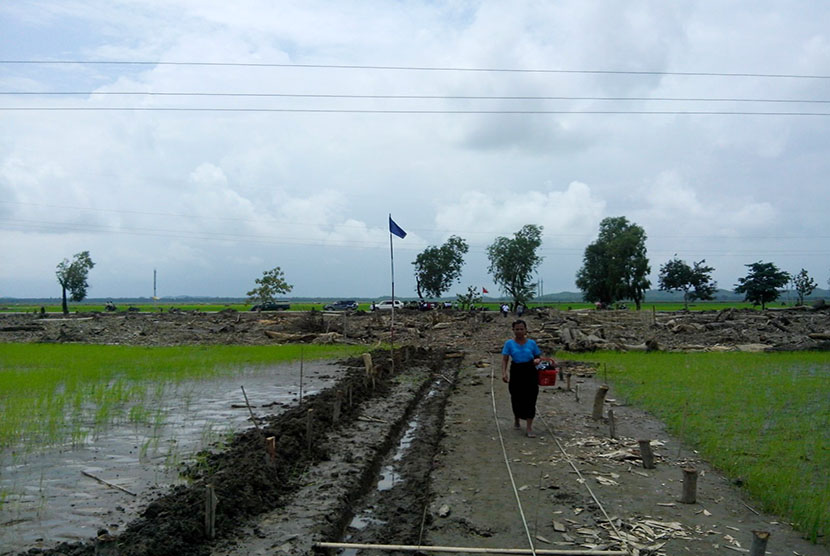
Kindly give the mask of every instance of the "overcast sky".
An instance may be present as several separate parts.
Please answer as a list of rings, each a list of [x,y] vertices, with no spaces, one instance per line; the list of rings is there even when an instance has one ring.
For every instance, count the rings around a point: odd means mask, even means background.
[[[89,297],[152,296],[154,268],[158,270],[158,295],[243,296],[265,269],[281,266],[296,296],[381,297],[390,295],[389,214],[409,235],[393,242],[396,295],[415,296],[411,261],[426,247],[458,234],[470,244],[462,278],[449,296],[475,285],[499,293],[487,271],[486,246],[530,223],[544,226],[540,276],[544,293],[575,290],[575,275],[603,217],[624,216],[645,229],[655,289],[659,267],[675,255],[689,262],[707,259],[720,286],[731,290],[748,263],[764,260],[792,273],[804,268],[825,288],[830,274],[830,186],[830,108],[830,3],[809,1],[683,1],[429,2],[140,0],[0,2],[0,293],[0,297],[59,297],[54,267],[62,260],[87,249],[96,265],[89,275]],[[138,62],[142,64],[35,64],[10,61]]]

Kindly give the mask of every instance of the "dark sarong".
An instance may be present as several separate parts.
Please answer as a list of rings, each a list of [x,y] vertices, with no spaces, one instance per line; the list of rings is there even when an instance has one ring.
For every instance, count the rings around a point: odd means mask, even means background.
[[[538,380],[538,372],[533,362],[519,363],[511,362],[510,373],[510,380],[508,385],[511,398],[511,403],[514,416],[520,419],[534,419],[536,411],[536,403],[539,391]]]

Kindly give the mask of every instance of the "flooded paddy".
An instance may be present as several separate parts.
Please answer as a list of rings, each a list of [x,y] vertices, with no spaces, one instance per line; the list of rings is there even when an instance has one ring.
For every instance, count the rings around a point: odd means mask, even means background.
[[[101,428],[90,413],[83,425],[86,442],[71,443],[34,450],[7,449],[0,452],[0,554],[13,554],[29,548],[90,539],[102,526],[115,533],[136,516],[136,512],[154,495],[181,481],[178,471],[183,463],[192,461],[192,455],[202,449],[221,443],[233,433],[251,426],[251,418],[242,390],[243,385],[254,415],[278,414],[298,403],[301,393],[300,364],[296,362],[266,368],[242,369],[235,375],[160,385],[139,405],[149,414],[140,423],[124,418]],[[331,362],[304,362],[301,395],[308,396],[333,385],[344,371]]]

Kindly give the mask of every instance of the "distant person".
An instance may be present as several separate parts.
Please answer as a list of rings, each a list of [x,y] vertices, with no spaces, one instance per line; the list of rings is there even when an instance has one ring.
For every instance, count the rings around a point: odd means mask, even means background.
[[[502,352],[502,380],[508,384],[514,418],[514,427],[518,430],[522,429],[520,420],[526,420],[526,437],[531,438],[535,437],[532,426],[536,411],[536,405],[539,389],[537,364],[539,364],[542,352],[534,340],[527,338],[527,327],[526,322],[520,319],[512,322],[513,339],[509,339],[505,342]]]
[[[503,317],[507,318],[509,311],[509,305],[505,303],[502,303],[500,307],[501,312]]]
[[[525,308],[523,304],[519,303],[516,307],[516,314],[519,319],[522,317],[525,310]]]

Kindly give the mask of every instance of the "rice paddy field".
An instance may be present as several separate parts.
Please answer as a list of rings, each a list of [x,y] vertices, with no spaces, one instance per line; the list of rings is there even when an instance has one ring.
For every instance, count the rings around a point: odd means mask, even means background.
[[[605,353],[560,354],[561,358],[594,362],[599,365],[598,376],[608,381],[627,402],[645,408],[663,420],[671,432],[698,450],[703,457],[730,476],[741,482],[763,505],[763,510],[786,516],[814,541],[830,532],[830,352],[736,353]]]

